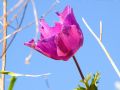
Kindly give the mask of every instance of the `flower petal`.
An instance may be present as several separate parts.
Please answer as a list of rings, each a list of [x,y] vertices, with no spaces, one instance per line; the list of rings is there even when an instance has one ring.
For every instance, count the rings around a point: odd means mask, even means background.
[[[75,25],[70,25],[72,26],[64,26],[64,27],[61,33],[59,34],[58,35],[55,40],[56,40],[57,50],[58,56],[59,56],[63,55],[64,52],[64,54],[64,56],[65,54],[67,59],[74,55],[76,51],[80,48],[81,45],[82,47],[83,41],[83,35],[82,34]]]
[[[78,25],[73,13],[73,9],[69,6],[66,6],[66,7],[63,12],[59,13],[57,11],[57,15],[60,17],[60,21],[62,24],[71,25],[75,25],[73,24],[80,26]]]
[[[34,48],[35,44],[35,42],[33,38],[31,41],[25,43],[23,44],[32,48]]]
[[[46,23],[44,19],[43,19],[41,20],[40,21],[40,25],[41,25],[40,29],[41,35],[41,39],[49,38],[55,35],[61,31],[61,29],[62,25],[60,23],[56,22],[54,27],[49,27],[47,23]]]
[[[40,21],[40,26],[39,28],[41,35],[40,39],[39,39],[36,44],[33,39],[29,42],[24,44],[34,49],[43,54],[44,54],[44,55],[57,60],[62,60],[66,61],[76,53],[78,49],[82,46],[83,42],[83,35],[78,23],[77,22],[75,18],[73,13],[73,9],[69,6],[67,6],[64,10],[63,12],[59,13],[56,14],[60,17],[60,22],[56,22],[54,27],[50,27],[45,21],[46,20],[42,19]]]
[[[64,10],[62,10],[64,11],[60,13],[58,12],[55,13],[59,16],[60,16],[61,23],[62,22],[63,22],[67,15],[71,13],[71,9],[72,10],[70,6],[66,6]]]
[[[54,58],[55,58],[56,54],[56,46],[54,42],[54,37],[51,38],[42,40],[40,40],[38,41],[36,46],[35,49],[39,51],[49,57]]]
[[[65,57],[61,56],[58,56],[57,53],[57,48],[55,42],[54,44],[55,39],[54,41],[55,38],[53,37],[51,38],[42,40],[38,40],[38,41],[36,45],[34,43],[34,47],[32,46],[34,42],[34,40],[32,40],[29,42],[24,44],[34,49],[43,54],[44,54],[44,55],[57,60],[64,60]]]

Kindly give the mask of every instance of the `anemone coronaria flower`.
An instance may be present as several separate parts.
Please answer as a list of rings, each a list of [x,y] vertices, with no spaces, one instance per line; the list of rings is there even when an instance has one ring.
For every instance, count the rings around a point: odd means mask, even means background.
[[[55,26],[51,27],[46,23],[44,19],[40,19],[39,21],[40,27],[39,25],[40,38],[37,42],[33,41],[35,40],[33,39],[30,41],[26,43],[25,44],[25,45],[34,49],[48,57],[52,58],[56,60],[62,60],[66,61],[76,53],[79,48],[83,45],[83,34],[79,25],[76,20],[74,15],[73,10],[70,6],[65,6],[67,7],[63,10],[64,11],[60,13],[58,12],[56,13],[60,19],[60,21],[56,22],[55,21]]]

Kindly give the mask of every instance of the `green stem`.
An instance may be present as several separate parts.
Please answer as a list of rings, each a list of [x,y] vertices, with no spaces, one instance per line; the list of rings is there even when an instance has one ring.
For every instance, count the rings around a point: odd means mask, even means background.
[[[10,84],[8,90],[13,90],[13,88],[15,84],[17,78],[14,76],[11,78]]]

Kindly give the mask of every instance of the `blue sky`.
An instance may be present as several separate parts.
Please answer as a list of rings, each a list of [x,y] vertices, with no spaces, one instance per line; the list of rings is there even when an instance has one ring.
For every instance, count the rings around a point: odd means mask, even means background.
[[[99,90],[115,90],[115,88],[114,84],[116,81],[120,81],[120,79],[117,75],[104,53],[94,38],[90,33],[84,24],[82,20],[82,17],[84,17],[96,34],[99,36],[99,23],[101,19],[103,23],[103,39],[102,41],[105,46],[114,60],[114,61],[119,69],[120,67],[120,60],[119,62],[120,57],[119,53],[120,51],[120,47],[119,49],[120,44],[119,39],[120,37],[119,32],[120,34],[119,28],[120,30],[120,15],[119,11],[120,5],[120,1],[118,0],[60,0],[60,3],[56,5],[56,6],[45,18],[48,23],[52,26],[52,24],[53,26],[55,21],[59,20],[56,14],[54,13],[57,11],[62,11],[66,5],[70,5],[73,9],[77,20],[83,32],[84,36],[84,42],[83,47],[79,49],[77,53],[75,55],[78,60],[79,63],[84,74],[85,76],[89,73],[93,73],[100,72],[101,74],[101,78],[100,78],[98,86]],[[11,71],[18,73],[29,74],[37,74],[52,73],[48,78],[50,88],[47,87],[44,78],[34,78],[22,77],[18,78],[14,88],[14,90],[73,90],[79,84],[79,80],[81,80],[81,77],[79,77],[79,74],[72,58],[68,61],[67,62],[63,61],[56,61],[47,57],[36,51],[34,51],[30,64],[27,65],[23,62],[25,62],[25,58],[29,53],[32,50],[24,45],[24,42],[28,41],[34,37],[35,35],[35,25],[31,26],[31,27],[24,30],[19,33],[12,44],[7,53],[7,64],[6,70]],[[45,13],[55,1],[56,0],[35,0],[35,1],[37,8],[39,17],[43,15],[44,11]],[[29,3],[22,26],[24,26],[28,23],[32,21],[34,21],[33,9],[32,8],[31,3]],[[18,0],[8,0],[8,9],[12,7]],[[9,82],[9,76],[7,76],[6,81],[6,90],[8,86]],[[0,0],[0,17],[2,14],[2,5]],[[12,15],[13,16],[13,15],[17,12],[11,13],[8,18],[9,21]],[[8,29],[8,33],[14,32],[13,31],[13,30],[9,28]],[[0,53],[2,49],[2,46],[0,43]],[[14,26],[16,22],[15,22],[11,24]],[[1,33],[0,35],[0,39],[2,37]],[[9,42],[11,38],[9,38],[8,41]],[[0,61],[0,65],[1,67],[1,63]]]

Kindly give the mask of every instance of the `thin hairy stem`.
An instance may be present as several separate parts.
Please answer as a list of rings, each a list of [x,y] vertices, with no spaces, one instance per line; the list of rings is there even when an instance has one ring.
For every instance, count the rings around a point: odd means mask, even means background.
[[[80,75],[83,81],[85,80],[83,79],[85,79],[81,69],[79,64],[78,64],[77,60],[75,56],[73,56],[73,59],[75,63]]]

